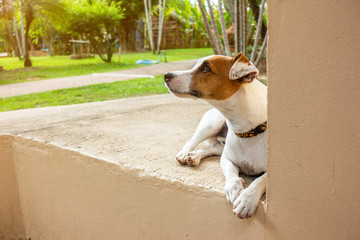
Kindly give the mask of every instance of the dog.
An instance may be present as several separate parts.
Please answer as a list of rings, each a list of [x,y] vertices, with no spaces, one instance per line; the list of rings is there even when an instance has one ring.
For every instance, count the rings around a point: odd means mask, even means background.
[[[224,191],[227,199],[233,206],[233,213],[242,219],[251,217],[256,210],[260,199],[266,190],[267,168],[267,87],[256,79],[259,73],[257,68],[248,60],[244,54],[240,53],[233,57],[229,57],[216,55],[200,58],[192,69],[185,71],[168,72],[164,74],[165,85],[176,97],[202,99],[215,107],[204,114],[193,136],[176,156],[179,163],[194,166],[198,165],[203,157],[221,154],[220,163],[225,179]],[[239,173],[258,177],[244,190],[244,180],[239,177]],[[206,139],[209,147],[193,150]]]

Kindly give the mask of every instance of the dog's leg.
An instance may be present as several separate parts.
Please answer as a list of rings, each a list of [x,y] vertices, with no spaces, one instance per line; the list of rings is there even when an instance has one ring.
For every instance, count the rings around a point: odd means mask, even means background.
[[[239,195],[240,192],[244,189],[243,185],[244,181],[243,179],[239,177],[239,167],[233,164],[233,162],[228,159],[223,155],[222,155],[220,160],[220,164],[225,177],[225,184],[224,189],[226,196],[226,197],[230,204],[232,204]]]
[[[259,201],[261,197],[265,192],[266,189],[267,173],[264,173],[264,174],[256,179],[245,189],[240,192],[240,194],[234,202],[233,207],[233,211],[235,215],[242,219],[251,217],[254,213],[257,208]]]
[[[187,164],[186,160],[188,159],[188,154],[192,151],[202,142],[209,138],[217,135],[221,130],[224,126],[225,122],[225,118],[223,116],[219,111],[215,109],[211,109],[204,114],[192,138],[185,144],[183,148],[176,156],[177,161],[181,164]]]
[[[217,137],[214,137],[207,140],[208,142],[208,146],[206,147],[201,148],[197,150],[191,151],[188,155],[188,159],[187,157],[186,161],[189,166],[196,166],[200,163],[201,159],[211,156],[219,156],[221,155],[224,148],[224,144],[221,140],[220,142]]]

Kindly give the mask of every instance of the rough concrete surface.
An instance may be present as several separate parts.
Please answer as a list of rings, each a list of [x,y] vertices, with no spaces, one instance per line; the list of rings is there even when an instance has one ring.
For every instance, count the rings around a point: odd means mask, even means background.
[[[8,133],[36,139],[70,149],[111,162],[143,170],[147,174],[170,179],[192,185],[202,186],[223,193],[224,178],[221,171],[218,157],[211,157],[206,159],[197,167],[191,167],[179,165],[174,156],[192,136],[201,117],[211,106],[201,100],[181,99],[169,94],[161,95],[117,100],[74,105],[20,110],[0,113],[0,133]]]
[[[65,88],[77,87],[95,84],[127,80],[137,78],[133,76],[116,76],[116,74],[141,74],[156,75],[163,74],[168,71],[172,71],[191,68],[195,64],[196,60],[188,60],[186,61],[181,61],[166,63],[161,63],[132,69],[122,70],[123,71],[108,72],[105,74],[96,74],[71,77],[59,78],[39,81],[35,81],[20,83],[4,85],[0,85],[0,98],[9,97],[24,94],[34,93]]]
[[[197,167],[193,168],[179,165],[175,158],[176,153],[180,150],[185,142],[190,139],[202,115],[211,106],[200,100],[180,99],[168,94],[155,96],[64,106],[22,110],[0,113],[0,132],[33,138],[77,151],[81,153],[119,164],[142,170],[147,174],[213,189],[222,193],[224,179],[219,164],[218,157],[208,158]]]

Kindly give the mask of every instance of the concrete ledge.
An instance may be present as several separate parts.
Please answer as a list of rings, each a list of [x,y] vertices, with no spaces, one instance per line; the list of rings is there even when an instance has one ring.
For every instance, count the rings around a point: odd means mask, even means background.
[[[0,182],[0,239],[31,237],[33,239],[182,239],[189,237],[193,239],[231,239],[241,237],[252,239],[264,239],[264,209],[262,205],[258,208],[256,215],[248,220],[240,220],[233,216],[231,207],[226,201],[222,190],[224,182],[217,157],[205,160],[197,169],[178,165],[174,157],[176,153],[192,134],[201,116],[209,106],[203,102],[190,100],[181,100],[169,95],[158,96],[42,109],[22,110],[0,114],[0,129],[11,134],[0,135],[0,174],[5,180]]]

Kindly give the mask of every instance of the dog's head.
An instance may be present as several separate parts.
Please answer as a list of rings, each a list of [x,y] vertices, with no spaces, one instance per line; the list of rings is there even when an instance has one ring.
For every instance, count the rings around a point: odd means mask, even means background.
[[[168,89],[174,94],[179,97],[191,97],[207,99],[222,100],[227,99],[240,89],[243,84],[250,83],[258,76],[258,70],[242,53],[238,53],[234,58],[222,56],[210,56],[199,59],[195,66],[192,69],[185,71],[167,72],[164,76],[165,83]]]

